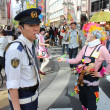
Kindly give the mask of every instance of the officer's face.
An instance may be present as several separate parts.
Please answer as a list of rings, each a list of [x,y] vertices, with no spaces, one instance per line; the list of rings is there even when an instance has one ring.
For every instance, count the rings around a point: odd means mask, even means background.
[[[36,38],[35,34],[38,34],[40,30],[40,24],[24,24],[24,28],[21,28],[21,32],[23,35],[25,37],[31,41],[34,41]]]

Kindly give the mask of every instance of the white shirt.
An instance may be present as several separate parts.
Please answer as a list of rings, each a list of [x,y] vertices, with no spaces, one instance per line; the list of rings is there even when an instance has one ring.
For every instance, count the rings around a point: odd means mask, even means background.
[[[8,39],[8,43],[11,43],[9,42],[13,41],[13,36],[9,35],[7,35],[6,38]]]
[[[3,37],[0,37],[0,56],[3,57],[4,51],[8,43],[8,41],[6,37],[5,36],[1,36]]]
[[[5,66],[5,70],[7,77],[7,83],[6,81],[7,89],[14,88],[12,89],[16,89],[17,87],[17,89],[21,87],[21,88],[26,87],[28,87],[36,85],[37,81],[37,76],[34,69],[33,65],[29,65],[29,60],[27,54],[23,48],[22,50],[20,43],[14,43],[10,45],[6,53],[5,59],[6,57]],[[29,49],[32,51],[32,42],[31,42],[26,38],[22,35],[20,35],[19,38],[20,39],[24,41]],[[15,69],[12,65],[13,61],[12,63],[13,60],[19,61],[19,64]]]
[[[59,35],[63,36],[62,41],[62,45],[65,44],[69,44],[69,41],[66,42],[65,40],[67,40],[66,34],[61,32],[61,34]]]

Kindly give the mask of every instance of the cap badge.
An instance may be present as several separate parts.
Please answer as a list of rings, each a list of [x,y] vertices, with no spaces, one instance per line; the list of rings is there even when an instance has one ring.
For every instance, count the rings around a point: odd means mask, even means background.
[[[38,12],[35,11],[31,12],[31,18],[37,18],[37,13]]]

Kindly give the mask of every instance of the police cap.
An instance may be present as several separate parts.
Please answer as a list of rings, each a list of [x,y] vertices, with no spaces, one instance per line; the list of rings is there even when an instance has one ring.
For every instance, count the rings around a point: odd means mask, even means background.
[[[14,20],[16,20],[20,22],[20,23],[27,24],[40,24],[41,22],[40,18],[39,17],[40,13],[41,15],[41,10],[37,8],[30,8],[32,9],[28,9],[21,12],[17,15],[15,16]]]

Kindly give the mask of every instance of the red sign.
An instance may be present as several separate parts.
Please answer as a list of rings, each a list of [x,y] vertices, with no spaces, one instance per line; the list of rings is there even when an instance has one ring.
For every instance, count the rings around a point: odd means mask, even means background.
[[[10,10],[11,0],[10,0],[8,1],[7,2],[7,16],[9,20],[10,18]]]

